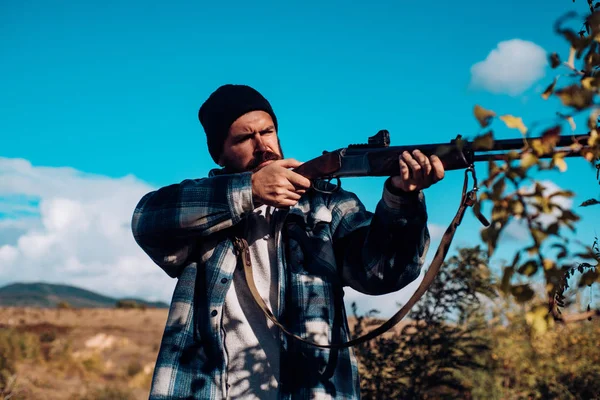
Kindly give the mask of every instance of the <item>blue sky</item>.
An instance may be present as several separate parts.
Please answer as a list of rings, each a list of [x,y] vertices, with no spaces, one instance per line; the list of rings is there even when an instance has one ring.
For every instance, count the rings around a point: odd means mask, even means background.
[[[213,165],[206,148],[204,134],[196,117],[199,106],[214,89],[224,83],[246,83],[258,89],[270,100],[279,118],[281,139],[285,155],[303,161],[347,144],[362,142],[382,128],[391,131],[393,145],[447,142],[458,134],[472,137],[480,131],[471,111],[476,103],[500,113],[521,116],[526,124],[551,119],[560,106],[555,100],[543,101],[540,94],[553,77],[551,68],[532,65],[530,52],[501,53],[509,61],[523,56],[526,61],[517,71],[492,70],[485,84],[473,88],[471,66],[484,61],[499,43],[516,39],[532,43],[547,52],[558,51],[565,59],[569,51],[565,41],[551,31],[554,20],[569,10],[586,11],[585,1],[510,1],[495,3],[468,0],[460,2],[308,2],[178,2],[128,1],[78,2],[4,1],[0,9],[0,77],[1,180],[12,183],[0,186],[0,247],[23,248],[28,245],[70,255],[55,260],[63,266],[40,269],[34,257],[30,263],[0,266],[0,285],[16,280],[45,280],[70,282],[118,295],[139,294],[168,300],[173,282],[130,247],[121,249],[128,217],[137,198],[147,190],[186,179],[204,176]],[[458,203],[462,172],[450,172],[444,181],[426,191],[431,224],[446,227]],[[543,174],[558,186],[578,192],[572,204],[600,195],[594,172],[581,161],[570,161],[567,174]],[[343,186],[357,193],[372,210],[381,194],[381,178],[344,180]],[[510,73],[524,82],[518,94],[494,93],[495,74]],[[589,241],[595,233],[598,207],[578,210],[584,218],[577,236]],[[457,243],[472,243],[479,230],[478,222],[468,214],[457,236]],[[518,137],[519,131],[504,128],[499,121],[494,124],[498,138]],[[111,226],[106,222],[113,218],[122,241],[110,239]],[[70,224],[79,224],[80,235],[70,240]],[[135,283],[136,273],[143,273],[152,284]],[[103,233],[90,233],[99,224],[108,224]],[[99,253],[106,259],[100,262],[88,255]],[[135,260],[137,267],[127,272],[128,261]],[[63,243],[78,243],[76,252]],[[89,241],[77,242],[84,235]]]

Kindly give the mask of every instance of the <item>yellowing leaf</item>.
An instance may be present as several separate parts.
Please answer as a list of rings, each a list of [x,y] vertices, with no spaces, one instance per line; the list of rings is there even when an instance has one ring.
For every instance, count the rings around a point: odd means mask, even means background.
[[[574,62],[576,51],[576,49],[572,47],[570,49],[569,57],[567,63],[567,65],[573,69],[575,69]]]
[[[553,157],[553,162],[556,167],[562,172],[565,172],[567,169],[567,165],[564,159],[559,154],[555,154]]]
[[[527,323],[531,328],[535,335],[542,335],[548,331],[548,329],[554,326],[554,320],[549,316],[547,307],[542,306],[534,306],[531,310],[527,312],[525,318]]]
[[[549,259],[543,259],[543,266],[545,270],[549,270],[553,268],[554,268],[555,264],[554,261],[553,261]]]
[[[492,118],[496,116],[496,114],[494,111],[488,110],[478,105],[474,105],[474,114],[476,118],[479,122],[482,127],[487,127],[490,123]]]
[[[524,208],[521,202],[519,201],[514,201],[511,205],[512,214],[516,216],[519,216],[523,214],[524,210]]]
[[[570,125],[572,130],[575,131],[576,129],[576,125],[574,121],[573,117],[569,116],[566,118]]]
[[[595,78],[591,77],[587,77],[581,80],[582,87],[588,90],[594,90],[594,88],[592,84],[593,83]]]
[[[594,130],[591,130],[590,135],[588,139],[588,146],[592,147],[595,146],[596,142],[598,139],[600,135],[598,133],[596,129],[592,129]]]
[[[587,125],[589,130],[593,130],[596,128],[598,119],[600,116],[600,108],[595,107],[589,114],[587,121]]]
[[[524,153],[521,157],[521,166],[525,169],[527,169],[532,166],[538,163],[539,158],[536,156],[532,153]]]
[[[555,127],[548,129],[542,133],[542,137],[541,138],[542,144],[546,147],[547,151],[551,150],[557,145],[560,138],[561,129],[560,125]]]
[[[587,161],[592,162],[595,158],[595,156],[593,152],[589,151],[582,151],[582,153],[584,157]]]
[[[526,134],[527,133],[527,129],[522,120],[523,119],[519,117],[515,117],[511,115],[504,115],[499,117],[506,125],[508,128],[515,129],[519,129],[522,134]]]
[[[584,88],[575,84],[569,86],[556,91],[554,92],[560,99],[562,103],[566,106],[572,107],[580,111],[587,108],[593,104],[594,96],[595,92]]]

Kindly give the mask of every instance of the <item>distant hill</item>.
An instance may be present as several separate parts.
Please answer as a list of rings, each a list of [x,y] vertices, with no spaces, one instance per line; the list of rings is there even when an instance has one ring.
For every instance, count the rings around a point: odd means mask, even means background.
[[[70,306],[78,308],[114,308],[117,302],[120,300],[134,301],[138,304],[151,308],[168,308],[168,304],[161,302],[152,302],[141,299],[129,298],[119,299],[106,296],[87,290],[73,286],[45,283],[15,283],[0,288],[0,306],[7,307],[56,307],[59,302],[67,302]]]

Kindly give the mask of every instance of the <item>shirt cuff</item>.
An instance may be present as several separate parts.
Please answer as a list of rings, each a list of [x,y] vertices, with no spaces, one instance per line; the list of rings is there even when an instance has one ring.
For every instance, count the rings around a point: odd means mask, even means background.
[[[424,202],[424,194],[422,190],[411,192],[406,192],[394,187],[391,183],[391,178],[388,178],[384,183],[383,199],[387,207],[394,209],[405,208],[414,209],[418,209],[420,205]]]
[[[233,212],[233,223],[235,224],[238,222],[249,213],[253,212],[254,208],[252,192],[252,180],[251,182],[252,172],[246,172],[232,175],[229,187],[229,201],[230,207]]]

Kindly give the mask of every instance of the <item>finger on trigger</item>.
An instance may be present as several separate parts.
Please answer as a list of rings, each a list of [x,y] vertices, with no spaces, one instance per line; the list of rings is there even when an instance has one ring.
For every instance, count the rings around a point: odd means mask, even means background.
[[[300,188],[307,189],[311,187],[311,181],[302,175],[299,174],[292,171],[289,171],[289,173],[287,177],[291,184],[293,184],[296,188]]]
[[[301,195],[293,191],[289,191],[286,193],[286,197],[289,199],[291,199],[297,201],[301,198]]]

